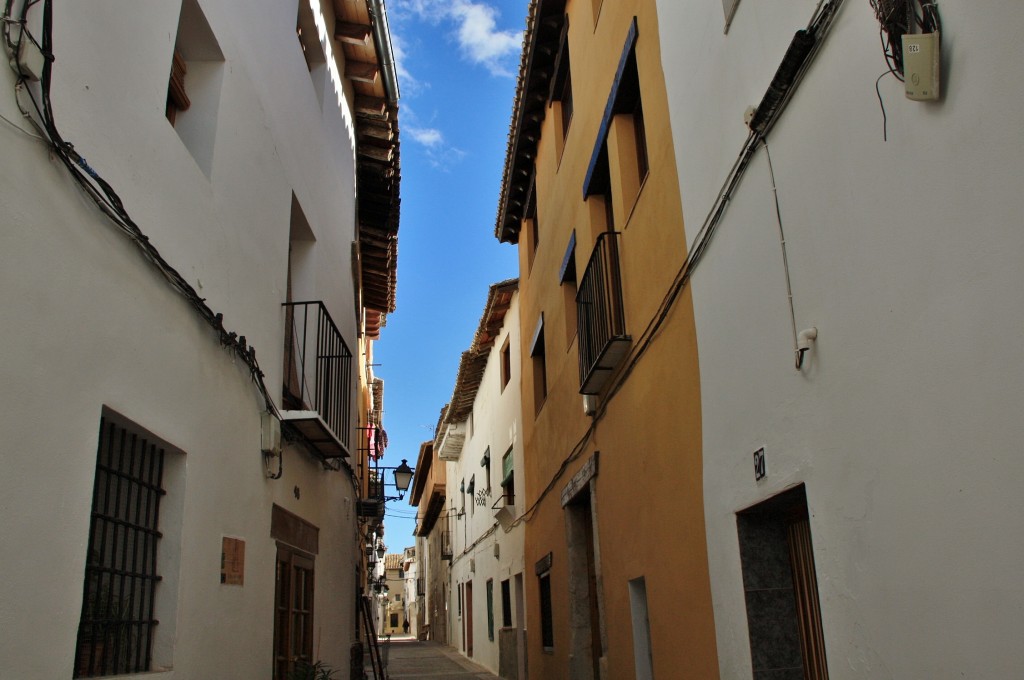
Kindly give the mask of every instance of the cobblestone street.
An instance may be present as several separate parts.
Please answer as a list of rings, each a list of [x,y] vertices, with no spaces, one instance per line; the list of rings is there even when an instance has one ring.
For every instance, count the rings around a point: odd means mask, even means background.
[[[422,642],[411,639],[392,639],[387,650],[387,677],[391,680],[437,680],[441,679],[464,680],[497,680],[497,676],[492,674],[482,667],[465,658],[452,648],[433,642]],[[372,672],[367,665],[367,677],[372,678]]]

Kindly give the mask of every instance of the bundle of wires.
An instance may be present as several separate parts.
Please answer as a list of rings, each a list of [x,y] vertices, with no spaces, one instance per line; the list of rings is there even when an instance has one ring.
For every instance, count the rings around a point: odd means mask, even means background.
[[[214,312],[181,274],[168,263],[130,216],[117,192],[76,150],[74,146],[63,138],[56,124],[50,97],[54,56],[52,42],[53,0],[24,0],[17,18],[11,16],[15,0],[5,0],[3,21],[3,37],[5,46],[15,65],[26,40],[31,41],[41,52],[45,60],[38,87],[31,83],[30,75],[19,71],[15,94],[24,116],[36,126],[54,153],[83,191],[114,224],[136,245],[143,256],[155,267],[170,286],[216,331],[223,346],[230,348],[246,365],[270,412],[277,414],[277,409],[263,380],[264,375],[256,359],[255,349],[247,343],[245,337],[224,328],[222,314]],[[28,29],[29,10],[41,2],[43,6],[41,40],[37,40]],[[23,107],[19,96],[23,91],[31,99],[32,111]],[[11,32],[17,26],[17,38]]]
[[[890,72],[900,80],[904,81],[904,70],[902,46],[902,35],[914,33],[936,33],[941,31],[941,21],[936,3],[928,0],[869,0],[880,24],[880,37],[886,61]]]

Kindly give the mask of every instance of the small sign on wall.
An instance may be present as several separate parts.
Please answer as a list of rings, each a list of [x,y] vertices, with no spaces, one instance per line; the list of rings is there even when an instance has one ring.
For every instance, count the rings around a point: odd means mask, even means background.
[[[754,464],[755,481],[759,482],[766,478],[766,464],[764,447],[763,447],[754,452],[753,456]]]
[[[242,586],[244,581],[245,542],[241,539],[222,537],[221,575],[220,584]]]

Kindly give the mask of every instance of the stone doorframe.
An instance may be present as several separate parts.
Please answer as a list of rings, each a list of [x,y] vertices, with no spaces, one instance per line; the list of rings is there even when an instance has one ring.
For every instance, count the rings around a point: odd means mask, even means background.
[[[598,470],[598,452],[595,452],[565,486],[561,493],[561,504],[564,510],[568,556],[568,581],[570,608],[569,680],[607,680],[607,660],[605,655],[608,647],[598,526],[596,477]],[[596,614],[596,625],[592,618]]]

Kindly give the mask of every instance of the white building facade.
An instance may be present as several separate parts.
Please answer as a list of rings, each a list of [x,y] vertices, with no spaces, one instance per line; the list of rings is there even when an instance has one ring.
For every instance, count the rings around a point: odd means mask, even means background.
[[[443,415],[435,446],[441,461],[447,461],[447,525],[451,538],[451,556],[449,575],[449,645],[502,677],[518,678],[524,663],[523,556],[523,526],[512,521],[524,511],[522,489],[515,482],[522,479],[522,448],[518,423],[521,415],[518,300],[516,279],[491,286],[481,323],[471,348],[463,356],[452,400]]]
[[[727,33],[719,3],[660,0],[658,10],[680,185],[691,252],[707,246],[690,279],[698,334],[703,418],[705,514],[721,678],[768,677],[767,668],[826,669],[830,678],[1009,677],[1020,673],[1014,637],[1024,598],[1016,567],[1022,560],[1024,460],[1015,452],[1022,435],[1018,406],[1024,401],[1023,289],[1024,205],[1020,165],[1023,96],[1017,87],[1003,87],[1024,64],[1015,39],[1024,26],[1024,7],[1015,3],[941,3],[941,97],[936,101],[912,101],[888,70],[879,39],[879,23],[869,2],[728,2],[735,11]],[[763,142],[756,135],[746,161],[745,111],[771,99],[769,83],[787,85],[782,63],[796,31],[809,29],[816,42]],[[800,630],[799,620],[816,608],[816,631]],[[735,185],[727,183],[738,157],[746,171]],[[715,220],[723,184],[728,194],[724,216]]]
[[[379,317],[354,283],[353,244],[360,241],[358,95],[336,26],[349,20],[329,2],[243,2],[232,0],[87,5],[44,1],[30,7],[25,24],[53,60],[39,84],[27,34],[7,22],[8,45],[25,55],[20,75],[2,68],[0,195],[5,214],[0,249],[1,325],[0,375],[9,389],[0,418],[5,462],[2,579],[0,586],[0,675],[21,678],[93,677],[163,671],[161,678],[285,678],[297,662],[323,660],[346,679],[358,633],[354,597],[362,544],[356,525],[357,362],[366,313]],[[55,152],[18,107],[38,119],[31,97],[42,109]],[[327,341],[337,353],[328,378],[315,370]],[[301,330],[307,320],[325,330],[320,339]],[[99,199],[94,202],[75,180],[73,170]],[[16,22],[23,2],[13,2]]]

